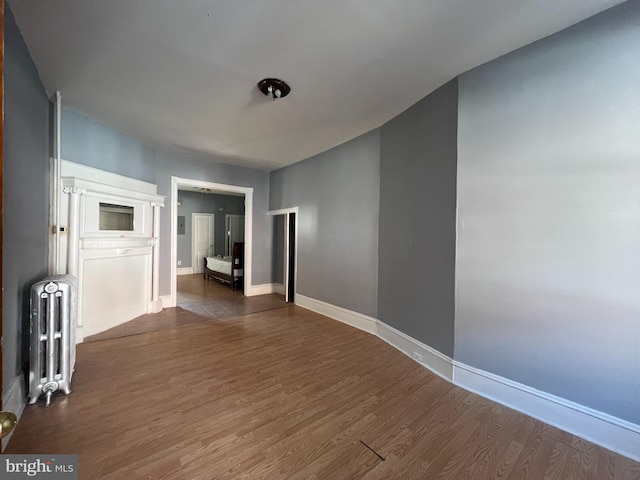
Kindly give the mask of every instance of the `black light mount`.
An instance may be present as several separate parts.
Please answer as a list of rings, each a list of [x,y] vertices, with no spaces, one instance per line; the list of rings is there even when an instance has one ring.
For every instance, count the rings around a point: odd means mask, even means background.
[[[266,78],[257,83],[259,89],[264,95],[268,96],[272,96],[274,102],[276,99],[283,98],[289,94],[291,90],[290,86],[282,80],[273,78]]]

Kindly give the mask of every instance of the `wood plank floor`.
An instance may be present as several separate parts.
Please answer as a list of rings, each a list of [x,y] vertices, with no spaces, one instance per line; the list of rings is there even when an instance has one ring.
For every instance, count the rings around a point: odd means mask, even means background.
[[[279,309],[80,345],[72,395],[57,398],[48,409],[41,404],[27,408],[7,449],[7,453],[79,453],[81,479],[170,479],[174,480],[249,479],[532,479],[640,479],[639,464],[450,384],[435,375],[375,337],[294,305]]]

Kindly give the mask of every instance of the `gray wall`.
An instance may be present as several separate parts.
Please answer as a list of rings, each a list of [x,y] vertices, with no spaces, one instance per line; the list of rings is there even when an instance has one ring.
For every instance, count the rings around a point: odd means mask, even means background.
[[[178,215],[185,216],[185,235],[177,235],[177,260],[182,261],[180,268],[192,266],[192,213],[209,213],[214,214],[214,255],[224,255],[226,244],[226,214],[244,215],[244,197],[218,194],[206,194],[189,191],[179,191],[178,197],[181,204],[178,208]]]
[[[3,155],[4,160],[3,266],[2,272],[3,294],[2,318],[3,324],[3,391],[7,390],[10,383],[21,370],[23,363],[28,362],[29,316],[29,286],[48,274],[48,216],[49,194],[48,172],[49,154],[49,115],[50,105],[34,65],[17,27],[11,10],[5,4],[5,27],[4,92],[5,110]]]
[[[640,67],[640,2],[633,1],[605,12],[578,25],[462,75],[459,80],[459,111],[457,300],[455,359],[635,423],[640,424]]]
[[[271,189],[270,210],[298,206],[298,267],[297,292],[303,295],[371,316],[376,316],[377,309],[379,163],[380,131],[375,130],[321,154],[271,173]]]
[[[252,285],[271,283],[271,254],[272,222],[267,213],[269,198],[269,172],[222,163],[225,159],[175,148],[170,151],[148,146],[135,139],[119,133],[110,128],[70,110],[63,108],[62,123],[62,158],[67,160],[153,183],[158,185],[158,193],[167,197],[165,206],[161,211],[160,256],[160,295],[168,295],[170,291],[170,217],[171,213],[170,202],[171,176],[253,188],[253,226]]]
[[[456,224],[457,93],[457,80],[452,80],[383,126],[381,132],[378,308],[378,319],[449,356],[453,356],[454,338],[454,291]]]

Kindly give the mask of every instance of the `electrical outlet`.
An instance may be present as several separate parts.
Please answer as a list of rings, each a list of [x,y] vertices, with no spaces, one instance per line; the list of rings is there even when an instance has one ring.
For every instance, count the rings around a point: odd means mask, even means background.
[[[421,354],[417,352],[413,352],[413,358],[419,362],[422,362],[422,356]]]
[[[182,263],[181,260],[178,260],[177,263],[178,266],[181,266]]]

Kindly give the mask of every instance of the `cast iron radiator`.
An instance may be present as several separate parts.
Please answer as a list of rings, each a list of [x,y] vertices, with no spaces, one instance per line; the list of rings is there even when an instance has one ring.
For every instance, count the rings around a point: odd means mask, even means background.
[[[50,404],[53,393],[59,390],[66,394],[71,393],[70,385],[75,362],[75,332],[77,313],[77,279],[71,275],[58,275],[46,278],[32,285],[30,302],[31,310],[30,328],[31,332],[30,359],[29,403],[33,404],[42,396],[46,396],[46,405]]]

